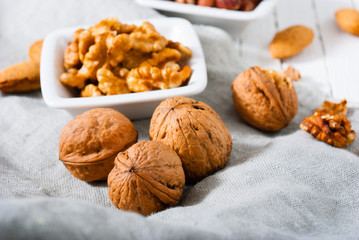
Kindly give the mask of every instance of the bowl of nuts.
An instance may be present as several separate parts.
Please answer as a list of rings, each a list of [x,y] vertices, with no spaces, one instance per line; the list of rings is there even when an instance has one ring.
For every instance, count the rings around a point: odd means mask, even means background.
[[[116,17],[111,17],[103,20],[91,26],[67,28],[54,31],[46,37],[43,44],[40,67],[41,87],[44,100],[49,107],[64,109],[68,111],[73,115],[77,115],[90,109],[101,107],[110,107],[120,111],[131,119],[149,118],[158,104],[166,98],[177,96],[190,96],[195,95],[203,91],[207,84],[207,74],[203,51],[199,39],[190,22],[184,19],[174,18],[159,18],[155,19],[124,22],[119,22]]]
[[[151,7],[158,10],[166,15],[176,17],[182,17],[187,19],[193,23],[198,24],[212,25],[224,29],[234,37],[236,37],[252,22],[258,19],[260,19],[268,15],[276,6],[279,0],[136,0],[137,3],[141,5]]]

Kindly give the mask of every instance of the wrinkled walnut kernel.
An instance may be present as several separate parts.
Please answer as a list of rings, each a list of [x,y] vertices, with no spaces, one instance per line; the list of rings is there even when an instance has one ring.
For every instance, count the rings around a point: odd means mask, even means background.
[[[81,96],[98,96],[98,90],[92,86],[83,91],[86,84],[92,84],[97,85],[102,94],[106,95],[121,94],[133,92],[137,92],[178,87],[187,83],[193,70],[188,66],[185,63],[192,54],[191,50],[180,43],[169,41],[160,34],[150,22],[143,22],[140,26],[130,25],[120,23],[116,18],[108,18],[101,21],[88,29],[80,29],[73,33],[73,41],[68,44],[64,54],[64,67],[66,71],[59,77],[62,83],[71,87],[81,89]]]
[[[354,141],[355,137],[355,132],[351,128],[351,124],[345,116],[318,115],[315,115],[305,118],[300,125],[300,128],[309,133],[319,140],[339,148],[343,148],[349,145]]]
[[[347,110],[347,103],[346,98],[339,103],[335,103],[328,101],[324,101],[323,105],[316,109],[315,112],[318,115],[323,115],[328,114],[334,116],[346,116]]]

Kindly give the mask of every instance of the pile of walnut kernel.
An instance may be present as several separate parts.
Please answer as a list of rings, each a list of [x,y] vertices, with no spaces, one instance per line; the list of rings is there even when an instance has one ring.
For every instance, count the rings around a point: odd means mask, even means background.
[[[171,0],[179,3],[192,4],[199,5],[201,6],[214,7],[231,10],[247,11],[251,11],[255,9],[257,6],[262,0]]]
[[[121,94],[133,92],[140,92],[152,90],[165,89],[177,87],[187,84],[193,70],[189,66],[184,64],[192,54],[191,50],[180,43],[168,40],[159,33],[151,23],[147,22],[143,22],[140,26],[123,24],[115,18],[107,18],[87,29],[79,29],[73,35],[73,41],[68,44],[64,54],[64,65],[65,71],[60,77],[60,81],[66,85],[80,90],[81,97],[86,97]]]

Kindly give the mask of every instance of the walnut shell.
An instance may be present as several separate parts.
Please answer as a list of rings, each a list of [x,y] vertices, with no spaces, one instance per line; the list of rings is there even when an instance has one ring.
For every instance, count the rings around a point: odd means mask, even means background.
[[[162,210],[169,206],[173,206],[177,205],[182,195],[185,182],[185,178],[181,161],[177,154],[171,149],[163,143],[156,141],[142,141],[135,144],[125,151],[118,154],[115,160],[115,166],[108,176],[109,196],[113,204],[118,208],[124,210],[128,210],[140,213],[144,215],[148,215]]]
[[[226,165],[232,149],[232,138],[227,128],[217,113],[210,107],[206,104],[189,98],[181,97],[173,97],[165,100],[157,107],[152,116],[149,133],[151,140],[157,140],[163,142],[177,152],[182,162],[186,177],[186,182],[194,183],[222,168]]]
[[[114,166],[114,160],[117,154],[137,142],[137,132],[131,121],[118,111],[107,108],[97,108],[85,112],[79,115],[66,124],[60,134],[59,149],[59,158],[70,172],[77,178],[84,181],[90,182],[98,180],[106,180],[108,174]]]
[[[237,111],[243,120],[254,127],[264,131],[276,131],[288,125],[296,114],[298,107],[298,98],[293,84],[291,79],[272,70],[264,70],[257,66],[245,71],[238,75],[232,84],[233,94],[233,101]]]

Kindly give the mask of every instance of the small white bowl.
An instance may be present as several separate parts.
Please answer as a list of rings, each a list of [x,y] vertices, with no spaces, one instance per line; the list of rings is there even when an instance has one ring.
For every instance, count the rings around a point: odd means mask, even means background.
[[[190,79],[188,85],[172,89],[158,90],[145,92],[106,96],[94,97],[75,97],[69,89],[60,82],[59,77],[64,71],[63,65],[64,59],[64,51],[68,42],[72,41],[72,36],[73,32],[82,27],[76,27],[57,30],[51,33],[45,38],[42,49],[40,70],[41,86],[44,101],[50,107],[64,109],[68,111],[73,115],[77,115],[89,109],[101,107],[110,107],[118,110],[131,119],[137,119],[150,117],[158,104],[163,100],[170,97],[179,96],[190,96],[195,95],[203,91],[207,84],[207,74],[203,51],[197,35],[190,22],[184,19],[176,18],[158,18],[138,21],[129,21],[125,23],[139,25],[144,21],[148,21],[154,25],[158,32],[168,39],[174,41],[179,42],[190,48],[193,54],[188,63],[193,71]]]
[[[136,0],[137,3],[141,5],[157,9],[167,15],[177,17],[182,17],[187,19],[196,24],[212,25],[224,29],[234,37],[236,37],[253,21],[267,16],[274,8],[277,4],[279,0],[264,0],[252,11],[245,12],[243,11],[229,10],[212,7],[206,7],[197,5],[177,3],[169,0]]]

